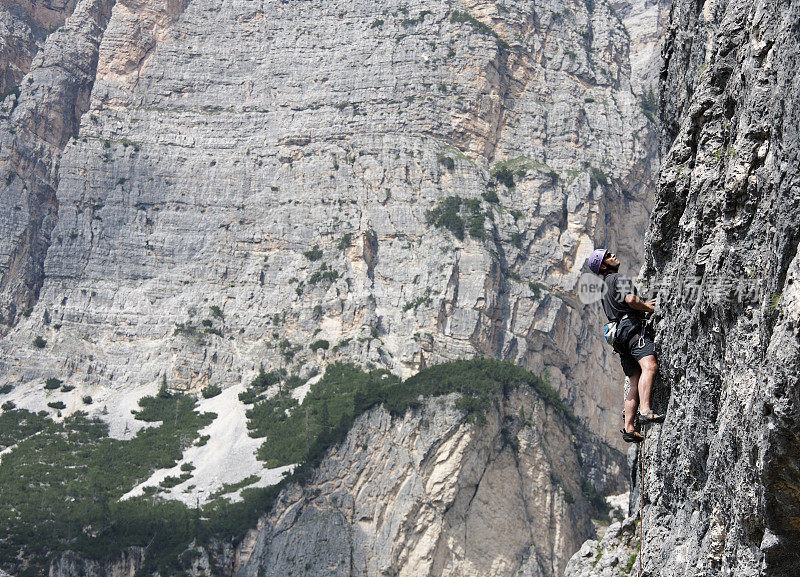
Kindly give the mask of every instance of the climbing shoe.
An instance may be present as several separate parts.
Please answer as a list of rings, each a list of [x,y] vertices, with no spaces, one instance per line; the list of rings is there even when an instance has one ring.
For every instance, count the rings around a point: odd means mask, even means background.
[[[629,432],[624,431],[626,430],[621,430],[622,436],[624,441],[628,443],[639,443],[643,442],[645,438],[642,434],[637,431]]]
[[[665,415],[661,414],[662,415],[656,414],[652,409],[646,414],[638,413],[639,425],[646,425],[652,423],[663,423],[665,419]]]

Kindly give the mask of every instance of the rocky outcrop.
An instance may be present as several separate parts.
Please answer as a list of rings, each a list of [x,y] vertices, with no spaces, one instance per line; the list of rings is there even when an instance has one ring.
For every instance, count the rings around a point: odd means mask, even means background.
[[[95,69],[89,108],[73,107],[81,127],[35,195],[29,180],[12,178],[4,192],[2,284],[8,323],[20,322],[0,344],[0,381],[16,384],[15,402],[33,408],[42,379],[55,375],[77,386],[67,412],[87,393],[115,407],[114,395],[142,385],[157,386],[165,374],[171,386],[183,389],[251,380],[259,365],[302,370],[339,358],[385,366],[405,376],[435,362],[481,354],[512,360],[534,371],[549,370],[556,388],[593,430],[618,443],[619,365],[599,337],[599,312],[583,307],[574,293],[586,254],[595,244],[612,243],[634,270],[639,264],[655,160],[651,125],[630,82],[629,35],[607,2],[429,3],[346,4],[173,2],[150,1],[116,3],[100,45],[97,65],[83,66],[87,81]],[[470,225],[463,239],[429,223],[426,214],[452,195],[463,199],[460,219]],[[42,350],[29,346],[36,335],[48,342]],[[322,253],[318,261],[305,256],[316,245]],[[330,348],[308,349],[317,340],[329,341]],[[13,115],[23,113],[24,92]],[[66,59],[70,49],[53,48]]]
[[[658,391],[661,408],[667,408],[667,423],[653,430],[646,449],[644,566],[646,575],[672,576],[683,575],[790,576],[800,573],[800,515],[797,496],[800,490],[799,393],[797,374],[800,358],[800,257],[800,179],[797,168],[800,116],[796,94],[798,83],[797,23],[800,19],[800,3],[681,1],[675,1],[665,51],[662,115],[665,133],[665,159],[649,232],[643,278],[671,287],[661,295],[657,327],[662,379]]]
[[[75,8],[76,0],[19,0],[12,2],[3,2],[0,6],[0,94],[6,95],[18,88],[23,78],[30,70],[33,58],[45,42],[47,36],[62,26]]]
[[[252,552],[236,574],[240,577],[299,575],[453,575],[538,576],[562,574],[569,557],[594,530],[589,520],[593,509],[585,494],[588,485],[606,493],[620,490],[619,473],[624,464],[623,456],[600,443],[592,446],[583,433],[572,431],[562,413],[546,405],[530,388],[523,387],[498,400],[488,412],[486,425],[469,424],[453,406],[454,396],[431,399],[421,409],[393,418],[381,407],[360,417],[343,443],[329,453],[307,486],[289,488],[280,496],[274,511],[261,520]]]
[[[579,550],[569,561],[564,574],[570,577],[620,577],[638,574],[638,554],[640,541],[636,517],[630,517],[621,522],[616,522],[610,525],[601,540],[589,540],[584,543]]]
[[[70,552],[63,553],[54,564],[50,566],[49,577],[134,577],[144,561],[145,552],[143,548],[137,547],[123,553],[117,559],[103,562],[84,559]],[[0,577],[3,577],[1,570]]]
[[[612,244],[632,270],[638,269],[657,155],[639,73],[631,80],[630,37],[614,6],[605,1],[461,2],[304,3],[192,0],[80,0],[65,25],[48,36],[21,85],[2,105],[0,169],[5,176],[0,207],[0,294],[5,336],[0,342],[0,385],[15,385],[1,398],[38,411],[56,394],[67,405],[62,414],[88,409],[126,431],[137,399],[163,382],[182,390],[249,382],[261,365],[304,375],[336,359],[386,367],[403,376],[448,359],[485,355],[511,360],[536,372],[549,371],[552,383],[592,431],[618,444],[621,370],[599,335],[599,310],[582,306],[575,291],[585,257],[596,244]],[[417,416],[404,427],[377,410],[350,435],[356,441],[334,452],[318,475],[320,495],[288,491],[260,535],[244,574],[289,566],[287,543],[309,551],[322,542],[321,529],[339,527],[329,566],[352,561],[362,574],[396,565],[406,571],[539,575],[562,572],[569,556],[593,532],[578,470],[600,491],[615,487],[622,468],[590,465],[595,438],[579,436],[574,446],[567,430],[543,409],[515,397],[491,415],[488,432],[460,422],[451,409],[425,409],[447,426],[437,432]],[[398,465],[390,472],[357,449],[377,435],[390,453],[397,436]],[[505,543],[462,537],[466,529],[483,536],[478,517],[512,536]],[[540,411],[543,423],[513,424],[522,406]],[[44,392],[44,379],[61,378],[72,391]],[[647,2],[626,20],[655,23]],[[356,494],[382,513],[371,518],[355,502]],[[407,493],[396,494],[392,479],[408,480]],[[419,513],[434,525],[419,534]],[[456,205],[438,224],[430,215]],[[455,462],[441,451],[464,450]]]
[[[51,239],[51,232],[58,218],[57,192],[60,155],[69,140],[77,133],[81,115],[86,111],[95,76],[99,45],[113,5],[113,0],[82,0],[75,8],[75,12],[64,22],[64,17],[74,4],[65,2],[58,11],[49,3],[12,5],[0,14],[6,29],[0,29],[3,46],[13,45],[13,50],[25,50],[19,39],[27,25],[32,39],[37,26],[50,25],[50,34],[31,64],[24,58],[33,57],[33,48],[17,59],[4,52],[5,75],[19,84],[6,89],[0,108],[0,182],[2,186],[0,208],[0,337],[24,315],[30,315],[45,279],[44,262]],[[18,78],[29,65],[31,70],[20,84]]]

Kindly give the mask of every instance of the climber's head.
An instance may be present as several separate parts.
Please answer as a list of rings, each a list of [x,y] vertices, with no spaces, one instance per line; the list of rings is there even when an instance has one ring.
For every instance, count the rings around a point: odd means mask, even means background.
[[[588,265],[591,271],[599,275],[604,276],[614,272],[618,272],[620,264],[620,261],[617,259],[616,254],[605,249],[601,248],[602,249],[595,249],[588,258]]]

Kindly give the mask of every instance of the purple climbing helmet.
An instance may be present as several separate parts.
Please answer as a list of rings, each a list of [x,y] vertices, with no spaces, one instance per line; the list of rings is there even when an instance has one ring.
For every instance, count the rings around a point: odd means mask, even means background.
[[[587,260],[589,269],[596,274],[599,274],[602,263],[607,252],[606,248],[600,248],[596,249],[592,252]]]

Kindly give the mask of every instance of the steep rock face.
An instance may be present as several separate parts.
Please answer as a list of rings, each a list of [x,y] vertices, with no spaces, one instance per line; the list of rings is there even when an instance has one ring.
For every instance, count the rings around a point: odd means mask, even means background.
[[[12,84],[0,105],[0,182],[2,186],[0,208],[0,337],[24,314],[30,314],[44,281],[44,262],[58,214],[57,188],[60,155],[68,140],[77,133],[81,115],[88,107],[98,56],[98,47],[113,5],[113,0],[83,0],[75,7],[75,11],[65,22],[64,17],[75,3],[14,4],[0,14],[4,28],[0,28],[2,47],[3,74],[12,79],[3,81]],[[33,43],[37,29],[46,24],[52,32],[34,59],[35,42],[24,55],[13,55],[4,49],[25,51],[23,37],[27,29]],[[30,69],[19,87],[20,75]],[[64,26],[54,29],[58,22],[64,22]]]
[[[523,386],[488,410],[486,425],[469,424],[453,406],[453,396],[428,400],[422,409],[393,418],[381,407],[361,416],[342,444],[330,452],[307,487],[286,489],[273,512],[261,520],[251,553],[236,574],[241,577],[298,575],[438,575],[544,576],[562,574],[568,558],[593,531],[589,518],[591,507],[582,491],[581,478],[604,492],[620,490],[619,473],[624,464],[622,457],[601,443],[594,444],[572,433],[562,414],[546,405],[531,389]]]
[[[800,178],[798,172],[800,110],[796,94],[800,87],[798,38],[799,2],[679,1],[675,2],[666,44],[662,108],[667,148],[650,230],[644,277],[672,287],[661,296],[658,332],[662,378],[658,393],[668,414],[666,424],[653,430],[645,453],[645,567],[647,575],[757,575],[784,576],[800,574],[800,473],[798,364],[800,360],[800,262],[797,252],[800,235]],[[692,277],[703,278],[701,291],[691,289]]]
[[[76,0],[49,0],[39,1],[23,0],[7,1],[0,2],[0,94],[7,94],[20,84],[21,80],[29,71],[33,58],[48,35],[64,25],[66,18],[70,16],[75,8]]]
[[[610,3],[622,20],[630,38],[630,48],[631,82],[636,94],[646,99],[646,111],[655,118],[662,60],[661,55],[670,13],[671,0],[617,0]]]
[[[147,2],[117,2],[100,45],[91,103],[62,159],[54,196],[55,174],[47,180],[42,221],[59,213],[53,232],[28,243],[18,241],[31,227],[5,203],[3,242],[9,243],[4,286],[34,287],[44,278],[37,305],[0,344],[0,380],[17,384],[15,401],[25,407],[44,378],[57,376],[77,386],[66,410],[80,407],[80,395],[89,394],[111,408],[118,391],[167,379],[172,387],[191,388],[249,380],[263,360],[266,367],[315,365],[338,358],[385,366],[404,376],[443,360],[480,354],[510,359],[535,371],[550,370],[554,384],[592,428],[611,440],[619,418],[619,364],[599,339],[597,311],[583,308],[574,291],[585,257],[594,244],[613,244],[633,268],[638,267],[655,157],[650,124],[630,84],[629,38],[616,13],[603,1],[464,3],[271,3],[152,0]],[[456,194],[463,199],[461,219],[468,231],[463,238],[428,223],[425,213]],[[31,282],[21,282],[15,254],[38,247]],[[489,169],[516,158],[496,174],[499,203],[489,202]],[[36,334],[49,342],[42,351],[29,345]],[[317,244],[323,253],[319,261],[303,255]],[[330,348],[307,349],[316,340],[328,341]]]

